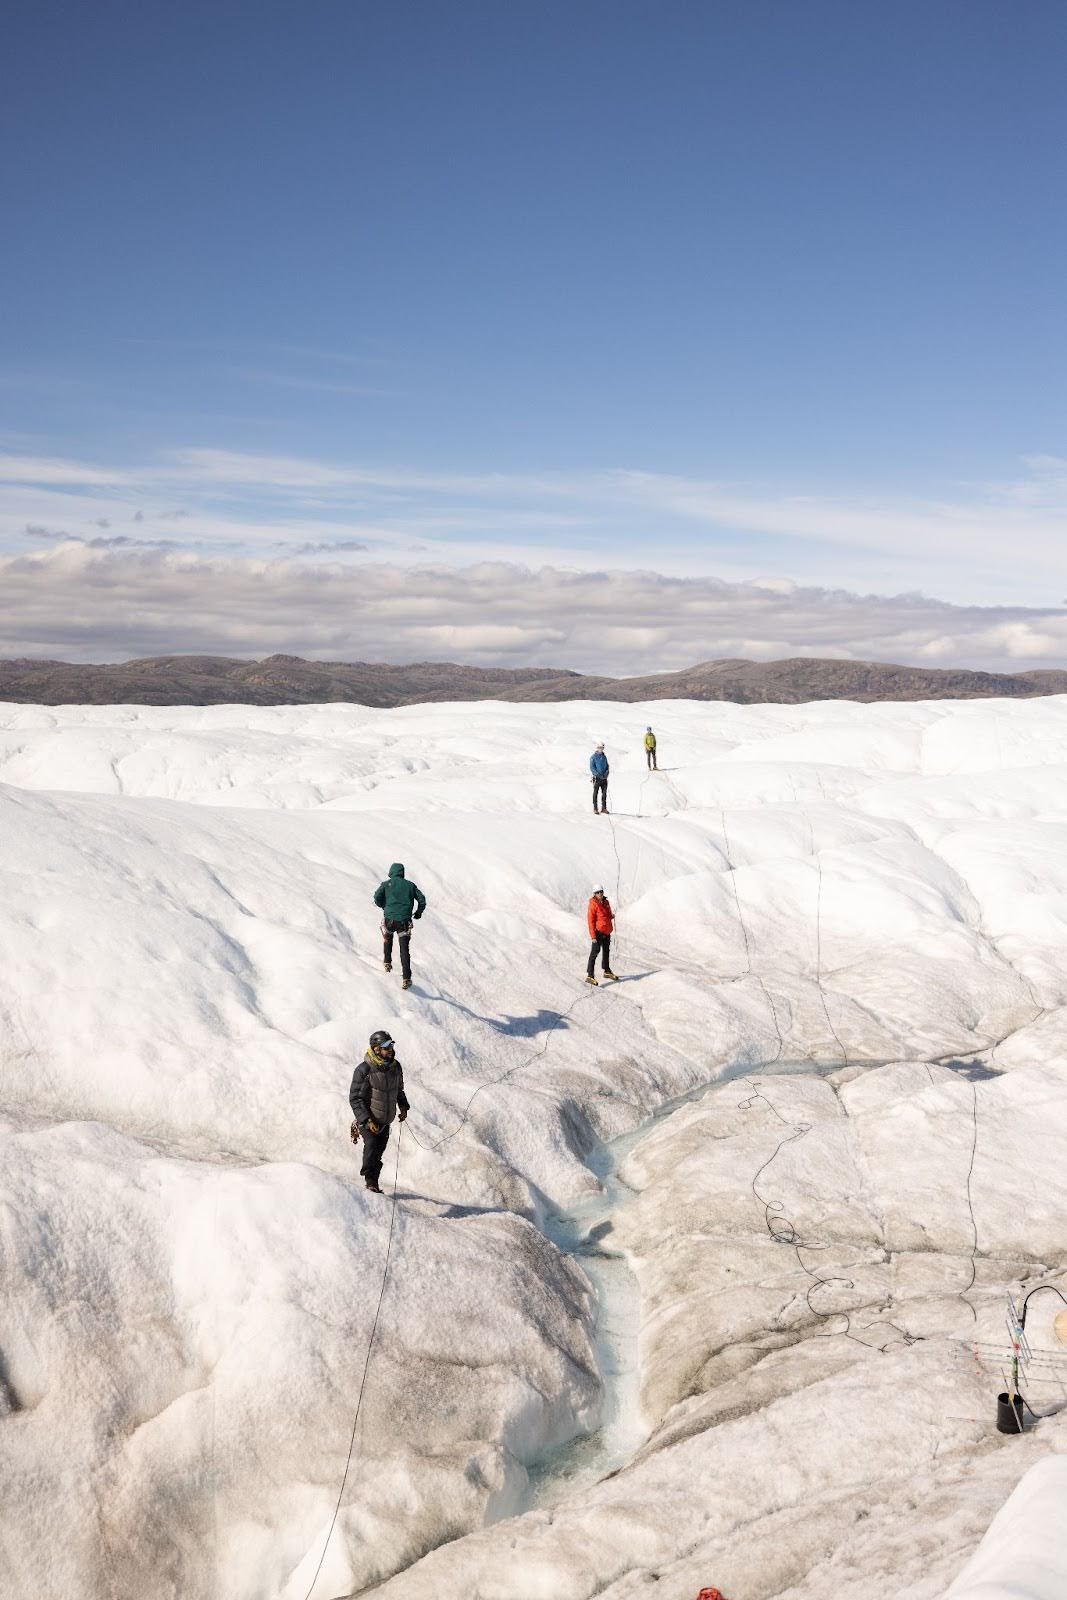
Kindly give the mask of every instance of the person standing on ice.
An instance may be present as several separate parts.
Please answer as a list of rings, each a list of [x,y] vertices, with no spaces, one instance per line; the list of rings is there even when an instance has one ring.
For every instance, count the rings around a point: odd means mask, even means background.
[[[597,745],[589,762],[593,792],[593,805],[594,813],[598,813],[598,794],[601,798],[603,814],[607,814],[607,787],[610,768],[603,741]]]
[[[646,759],[649,770],[658,771],[656,754],[657,746],[656,737],[651,726],[647,726],[644,741],[644,746],[646,754]]]
[[[603,885],[596,885],[587,906],[587,920],[590,937],[592,941],[585,982],[590,985],[598,986],[594,972],[597,955],[601,956],[603,977],[610,981],[619,981],[610,966],[610,942],[614,924],[612,909],[604,891]]]
[[[382,910],[383,959],[384,971],[391,972],[394,934],[398,934],[403,981],[402,988],[406,990],[411,986],[410,942],[413,921],[420,918],[426,906],[426,898],[414,883],[406,879],[403,862],[390,865],[388,878],[381,883],[373,898],[374,904]]]
[[[393,1120],[405,1121],[410,1106],[405,1093],[402,1066],[395,1056],[394,1041],[385,1030],[377,1030],[370,1036],[369,1047],[353,1075],[349,1098],[353,1114],[352,1139],[361,1138],[363,1142],[363,1157],[361,1171],[367,1190],[380,1194],[379,1178]]]

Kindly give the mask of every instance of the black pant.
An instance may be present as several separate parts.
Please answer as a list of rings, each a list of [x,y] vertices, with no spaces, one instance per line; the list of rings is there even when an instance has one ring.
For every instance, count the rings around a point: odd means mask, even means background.
[[[593,808],[596,813],[598,809],[598,793],[602,800],[602,809],[607,812],[607,790],[608,780],[606,775],[602,777],[594,775],[593,782]]]
[[[655,749],[648,749],[646,752],[648,769],[652,770],[657,770],[656,757]]]
[[[594,937],[591,947],[587,969],[588,976],[593,977],[598,951],[602,957],[602,969],[605,973],[610,971],[610,945],[611,937],[609,933],[598,932]]]
[[[385,1150],[390,1136],[389,1126],[385,1126],[379,1133],[374,1134],[365,1126],[362,1132],[363,1154],[361,1174],[367,1182],[377,1184],[380,1178]]]
[[[399,945],[402,974],[405,980],[411,980],[410,946],[411,924],[386,918],[383,924],[383,946],[384,960],[387,964],[391,964],[393,949],[393,941],[394,933],[399,934]]]

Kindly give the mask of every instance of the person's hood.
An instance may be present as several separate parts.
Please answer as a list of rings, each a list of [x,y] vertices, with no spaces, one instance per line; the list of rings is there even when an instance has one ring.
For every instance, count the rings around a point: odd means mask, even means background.
[[[389,878],[403,878],[405,873],[405,868],[403,863],[395,863],[390,866],[388,874]]]

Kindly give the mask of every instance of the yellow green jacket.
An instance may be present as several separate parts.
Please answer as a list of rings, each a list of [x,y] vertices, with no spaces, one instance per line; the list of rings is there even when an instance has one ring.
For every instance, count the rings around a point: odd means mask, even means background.
[[[644,737],[644,748],[649,751],[654,751],[656,748],[656,737],[654,733],[648,732]]]

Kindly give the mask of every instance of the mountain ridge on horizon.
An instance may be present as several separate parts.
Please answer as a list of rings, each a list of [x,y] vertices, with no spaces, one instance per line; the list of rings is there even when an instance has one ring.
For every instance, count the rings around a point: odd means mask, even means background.
[[[353,703],[378,708],[443,701],[487,700],[546,702],[583,699],[624,701],[683,699],[740,703],[798,703],[829,699],[880,701],[1001,697],[1022,698],[1067,692],[1067,670],[1047,669],[1009,673],[815,657],[792,657],[763,663],[742,658],[714,659],[673,671],[622,677],[583,674],[565,669],[482,667],[447,662],[387,663],[315,661],[280,653],[258,660],[193,654],[148,657],[113,663],[73,663],[32,658],[0,658],[0,701],[35,704],[254,705]]]

